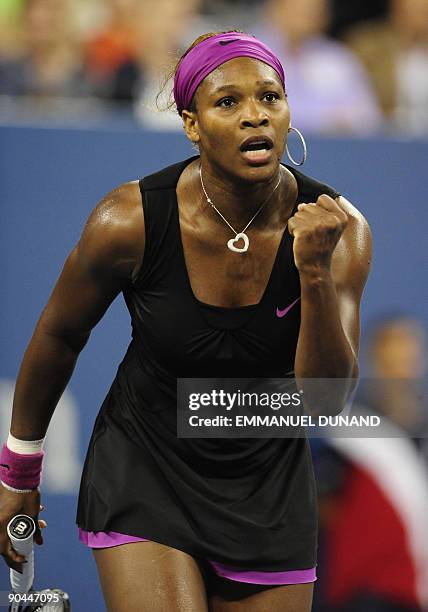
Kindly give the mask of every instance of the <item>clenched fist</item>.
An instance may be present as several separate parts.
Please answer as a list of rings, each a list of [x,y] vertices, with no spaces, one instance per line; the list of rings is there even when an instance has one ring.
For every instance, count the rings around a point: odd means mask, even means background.
[[[303,203],[298,205],[298,211],[288,220],[288,230],[294,238],[293,248],[295,264],[299,272],[310,272],[322,269],[329,269],[333,252],[348,222],[348,215],[334,199],[327,195],[320,195],[316,203]]]

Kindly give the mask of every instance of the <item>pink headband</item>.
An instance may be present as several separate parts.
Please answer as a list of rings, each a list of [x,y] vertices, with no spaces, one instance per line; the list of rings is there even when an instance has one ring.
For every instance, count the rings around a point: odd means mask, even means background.
[[[178,111],[180,115],[184,109],[188,109],[197,88],[206,76],[222,64],[234,58],[244,56],[260,60],[273,68],[278,74],[284,86],[285,84],[285,77],[283,68],[280,61],[266,45],[254,37],[244,34],[232,32],[224,33],[207,38],[198,44],[186,54],[179,64],[174,81],[174,97]]]

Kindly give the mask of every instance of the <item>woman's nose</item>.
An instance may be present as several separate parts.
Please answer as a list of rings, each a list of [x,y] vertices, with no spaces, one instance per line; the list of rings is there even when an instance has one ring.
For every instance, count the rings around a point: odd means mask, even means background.
[[[265,109],[258,104],[253,102],[249,102],[243,109],[240,121],[241,127],[254,127],[265,126],[269,124],[269,119]]]

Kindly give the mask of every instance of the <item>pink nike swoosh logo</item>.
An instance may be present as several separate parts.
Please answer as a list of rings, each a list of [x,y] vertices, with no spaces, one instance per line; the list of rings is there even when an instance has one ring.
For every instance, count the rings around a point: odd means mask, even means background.
[[[278,318],[281,318],[285,316],[289,311],[300,299],[300,297],[299,296],[296,300],[289,305],[283,310],[280,310],[277,306],[276,314]]]

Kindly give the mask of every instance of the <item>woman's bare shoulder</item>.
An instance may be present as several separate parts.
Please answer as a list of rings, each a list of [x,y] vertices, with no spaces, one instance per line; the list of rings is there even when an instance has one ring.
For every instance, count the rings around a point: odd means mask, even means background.
[[[106,195],[93,210],[88,219],[79,242],[79,248],[90,266],[95,270],[115,273],[128,280],[134,280],[138,274],[143,259],[145,236],[144,214],[141,195],[138,181],[132,181],[119,186]]]

